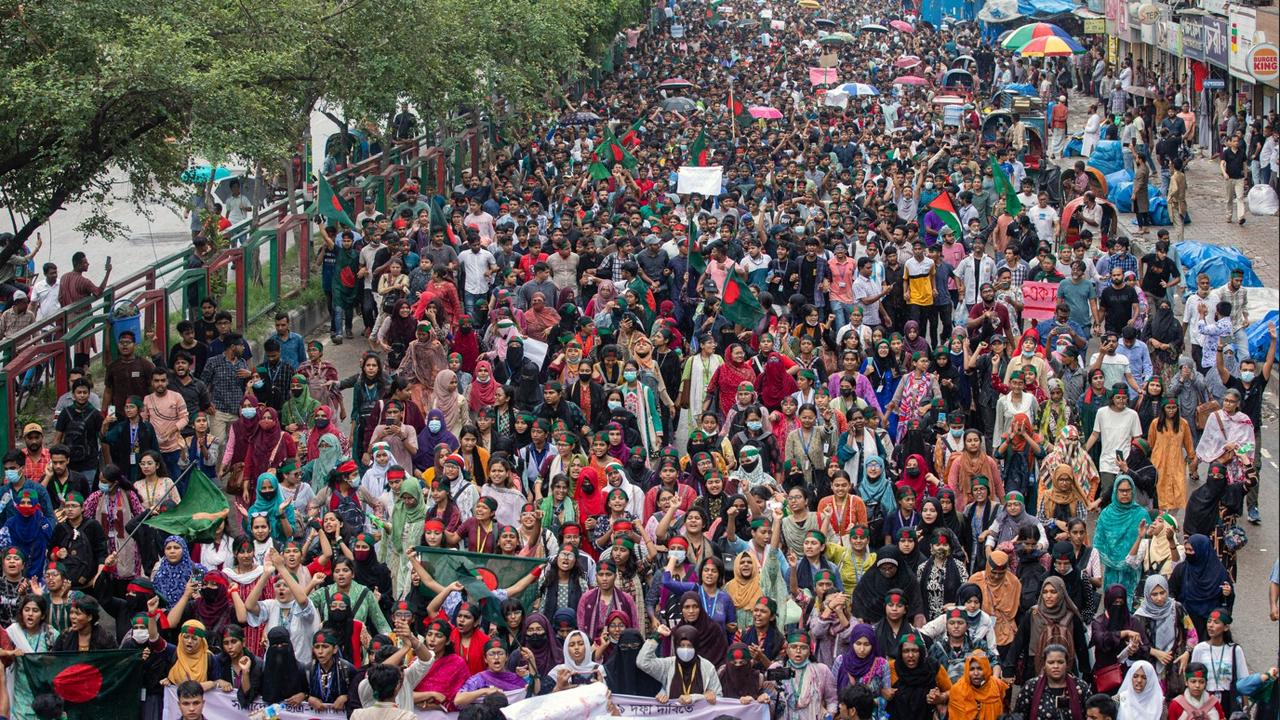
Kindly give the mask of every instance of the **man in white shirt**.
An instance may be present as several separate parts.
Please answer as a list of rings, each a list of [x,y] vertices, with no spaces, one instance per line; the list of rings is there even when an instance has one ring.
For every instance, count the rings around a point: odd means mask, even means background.
[[[1189,328],[1190,336],[1191,353],[1197,369],[1201,368],[1202,351],[1205,340],[1203,335],[1197,331],[1196,326],[1200,318],[1199,307],[1206,304],[1210,307],[1214,305],[1211,289],[1211,281],[1207,273],[1201,272],[1196,279],[1196,291],[1188,296],[1185,302],[1183,314],[1183,325]]]
[[[230,193],[223,204],[226,216],[233,226],[247,220],[252,213],[253,205],[251,201],[242,194],[241,182],[237,179],[229,181],[228,186]]]
[[[984,284],[992,282],[995,271],[995,263],[993,258],[985,255],[985,248],[983,242],[975,242],[971,249],[971,253],[960,261],[955,270],[954,277],[956,281],[960,299],[966,310],[980,300],[980,287]]]
[[[1057,210],[1048,204],[1048,195],[1042,191],[1038,196],[1036,205],[1030,208],[1027,212],[1041,242],[1053,243],[1056,236],[1059,223],[1059,216]]]
[[[36,312],[37,321],[44,320],[58,313],[61,307],[58,298],[60,290],[60,280],[56,264],[47,261],[42,268],[42,275],[36,281],[32,290],[32,302]]]
[[[481,237],[479,231],[469,226],[467,232],[468,247],[457,256],[463,271],[463,292],[464,308],[467,314],[474,317],[476,305],[484,301],[488,295],[493,274],[498,268],[493,254],[481,246]]]
[[[1144,436],[1138,414],[1127,406],[1128,398],[1124,384],[1118,383],[1111,388],[1109,404],[1098,410],[1093,430],[1084,449],[1089,452],[1097,442],[1102,442],[1099,466],[1100,483],[1098,496],[1104,507],[1111,501],[1112,488],[1115,478],[1121,471],[1116,455],[1122,459],[1128,456],[1131,440]]]

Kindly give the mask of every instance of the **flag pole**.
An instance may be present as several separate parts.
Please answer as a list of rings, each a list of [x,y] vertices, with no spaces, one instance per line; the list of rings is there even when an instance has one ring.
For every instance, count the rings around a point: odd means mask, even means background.
[[[117,553],[132,540],[138,531],[144,526],[147,519],[154,513],[155,509],[161,505],[163,501],[159,501],[154,505],[147,508],[143,515],[139,518],[133,530],[124,539],[117,548],[115,552]],[[192,470],[198,464],[192,461],[179,475],[174,481],[175,489],[178,482]],[[95,585],[98,579],[106,566],[102,565],[95,576],[91,585]]]
[[[729,109],[732,138],[736,147],[737,139],[737,120],[734,111],[735,106],[734,101],[734,84],[732,76],[729,77]]]

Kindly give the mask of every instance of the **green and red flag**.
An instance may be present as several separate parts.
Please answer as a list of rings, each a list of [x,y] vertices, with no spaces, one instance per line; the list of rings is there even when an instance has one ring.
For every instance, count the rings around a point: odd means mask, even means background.
[[[345,227],[354,228],[355,224],[348,214],[346,209],[332,187],[322,174],[317,173],[317,212],[331,224]]]
[[[611,171],[599,161],[595,161],[590,164],[588,168],[588,174],[594,181],[606,180],[611,177]]]
[[[1005,201],[1005,208],[1009,215],[1014,216],[1018,215],[1023,207],[1009,178],[994,156],[988,160],[992,171],[994,188],[997,194],[1003,197]]]
[[[631,148],[639,146],[641,143],[639,136],[640,131],[643,129],[643,123],[644,117],[637,119],[630,127],[621,139],[621,143],[626,147]]]
[[[713,27],[723,21],[723,18],[719,11],[719,7],[725,0],[713,0],[707,5],[706,16],[706,24]]]
[[[751,291],[749,285],[734,272],[729,272],[721,292],[721,314],[728,320],[737,325],[754,330],[766,313],[755,296]],[[699,247],[691,240],[688,262],[689,268],[700,276],[705,274],[706,262]]]
[[[31,653],[16,657],[14,668],[14,703],[16,708],[30,708],[35,698],[43,694],[52,694],[62,699],[67,720],[136,720],[143,683],[139,649],[81,652]]]
[[[963,230],[952,198],[949,192],[944,191],[927,205],[928,209],[932,210],[947,227],[951,228],[958,240],[963,237]]]
[[[144,523],[167,534],[181,536],[189,542],[212,542],[214,538],[214,527],[228,516],[229,506],[226,495],[213,484],[197,465],[192,465],[186,490],[178,504],[168,511],[150,516]]]
[[[705,129],[702,129],[689,148],[689,154],[686,164],[701,167],[710,165],[710,149],[708,146]]]
[[[638,163],[636,159],[619,141],[611,129],[606,129],[604,137],[595,152],[600,162],[610,168],[614,165],[620,163],[628,170],[634,169]]]
[[[458,550],[420,546],[417,550],[418,557],[431,576],[442,585],[447,585],[455,581],[461,583],[470,602],[479,603],[488,621],[502,624],[501,603],[494,594],[494,590],[510,588],[536,568],[546,563],[545,559],[466,552]],[[535,580],[524,591],[510,595],[521,601],[527,612],[531,611],[537,598],[537,584]]]
[[[753,120],[744,104],[734,99],[730,91],[729,109],[734,118],[735,122],[741,127],[749,126]]]

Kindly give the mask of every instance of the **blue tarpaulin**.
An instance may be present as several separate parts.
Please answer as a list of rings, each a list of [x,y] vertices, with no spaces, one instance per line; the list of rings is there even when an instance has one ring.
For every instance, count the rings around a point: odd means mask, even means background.
[[[1073,135],[1067,142],[1063,151],[1063,157],[1081,157],[1083,148],[1082,141],[1082,137],[1078,135]]]
[[[1261,320],[1256,321],[1249,325],[1246,331],[1250,356],[1260,362],[1265,359],[1271,341],[1268,329],[1268,322],[1280,322],[1280,311],[1272,310]]]
[[[1096,168],[1105,176],[1124,169],[1121,145],[1118,140],[1103,140],[1098,142],[1088,162],[1088,166]]]
[[[1184,277],[1190,279],[1183,284],[1190,290],[1195,288],[1194,278],[1202,271],[1207,273],[1213,287],[1220,287],[1228,282],[1231,270],[1238,268],[1244,272],[1243,284],[1248,287],[1262,287],[1262,282],[1253,270],[1253,263],[1248,257],[1235,248],[1215,245],[1194,241],[1184,241],[1176,244],[1180,262],[1184,270]]]
[[[1041,18],[1070,13],[1075,9],[1076,3],[1072,0],[1018,0],[1018,11],[1025,16]]]

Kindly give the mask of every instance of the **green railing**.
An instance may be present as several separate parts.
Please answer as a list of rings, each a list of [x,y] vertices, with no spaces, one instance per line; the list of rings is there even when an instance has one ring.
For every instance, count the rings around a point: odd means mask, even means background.
[[[51,383],[59,396],[67,391],[66,371],[79,351],[109,363],[116,350],[113,328],[127,324],[139,325],[138,343],[151,342],[152,352],[167,352],[171,312],[180,311],[183,317],[193,317],[209,291],[211,274],[227,272],[231,275],[218,305],[232,312],[238,328],[245,329],[256,320],[275,312],[283,301],[305,289],[312,280],[311,220],[306,214],[292,212],[284,199],[259,211],[256,222],[250,218],[223,233],[231,244],[200,267],[188,267],[192,247],[168,256],[104,288],[100,296],[83,299],[50,318],[0,341],[0,447],[11,448],[17,436],[18,398],[29,391],[27,380],[37,373],[45,386]],[[383,153],[336,172],[327,178],[353,217],[362,211],[365,195],[373,195],[380,211],[387,212],[395,194],[411,179],[447,198],[450,182],[458,179],[464,166],[477,172],[482,138],[471,129],[459,137],[450,139],[445,149],[430,145],[426,136],[395,144]],[[138,320],[111,318],[116,303],[127,300],[139,309]],[[297,277],[297,285],[284,282],[285,277]],[[51,418],[34,418],[47,427]]]

